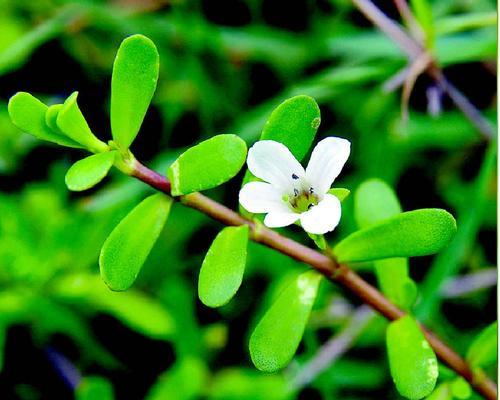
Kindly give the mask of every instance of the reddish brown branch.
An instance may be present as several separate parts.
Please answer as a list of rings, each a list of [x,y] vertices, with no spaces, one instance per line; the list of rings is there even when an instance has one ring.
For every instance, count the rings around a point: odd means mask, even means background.
[[[247,224],[250,228],[252,240],[278,251],[310,266],[326,277],[330,281],[339,283],[355,294],[367,304],[389,320],[394,320],[406,314],[392,303],[379,291],[347,266],[343,264],[339,264],[332,258],[281,235],[261,225],[258,225],[223,205],[199,193],[194,193],[176,198],[187,206],[200,211],[213,219],[226,225],[235,226]],[[453,350],[430,331],[424,327],[426,337],[440,359],[457,373],[462,376],[473,386],[475,390],[486,398],[492,400],[496,399],[497,391],[495,383],[486,377],[479,381],[475,380],[471,369],[465,361]],[[137,161],[133,176],[165,194],[170,195],[171,187],[170,182],[163,176],[149,169]]]

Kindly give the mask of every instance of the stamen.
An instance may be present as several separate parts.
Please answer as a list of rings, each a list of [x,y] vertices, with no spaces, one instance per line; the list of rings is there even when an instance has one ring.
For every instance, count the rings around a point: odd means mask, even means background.
[[[294,194],[296,198],[299,194],[299,193],[298,189],[294,188]]]
[[[292,175],[292,179],[296,180],[300,178],[294,173]]]
[[[311,203],[310,203],[307,208],[309,209],[307,210],[309,210],[315,205]]]
[[[314,193],[314,189],[311,187],[310,186],[309,193],[312,194]]]

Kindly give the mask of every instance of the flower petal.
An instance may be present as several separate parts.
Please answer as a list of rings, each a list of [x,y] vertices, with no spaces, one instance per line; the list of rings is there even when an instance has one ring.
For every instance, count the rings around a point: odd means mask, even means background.
[[[297,180],[304,177],[305,171],[286,146],[278,142],[270,140],[257,141],[249,150],[247,162],[250,172],[257,177],[275,186],[284,193],[293,193],[294,186]]]
[[[329,190],[334,180],[340,173],[350,154],[350,143],[348,140],[336,137],[328,137],[317,144],[313,151],[308,165],[306,169],[306,179],[312,186],[317,194],[324,194]]]
[[[273,211],[267,214],[264,220],[264,223],[267,227],[274,228],[287,226],[292,224],[298,220],[301,215],[290,210],[288,211]]]
[[[239,203],[248,211],[254,213],[265,213],[273,211],[288,211],[288,208],[281,198],[281,193],[274,187],[270,184],[263,182],[251,182],[246,184],[245,184],[239,193]]]
[[[317,234],[323,234],[332,231],[339,223],[341,215],[341,207],[340,202],[334,195],[326,194],[323,199],[315,206],[314,206],[307,212],[300,214],[300,219],[303,229],[310,233]]]

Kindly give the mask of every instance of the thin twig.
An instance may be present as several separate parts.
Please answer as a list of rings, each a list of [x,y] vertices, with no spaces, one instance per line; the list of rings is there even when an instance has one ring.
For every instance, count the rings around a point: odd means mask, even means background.
[[[329,340],[322,346],[314,357],[304,365],[292,380],[291,384],[294,388],[299,389],[307,385],[311,382],[328,367],[342,356],[354,343],[363,330],[375,316],[372,310],[367,305],[362,305],[354,312],[343,330]]]
[[[418,41],[410,35],[396,22],[389,18],[381,11],[369,0],[352,0],[353,4],[378,28],[397,44],[404,53],[409,57],[410,63],[422,54],[428,52]],[[465,96],[453,85],[447,80],[438,66],[437,61],[433,59],[427,71],[436,82],[441,89],[448,95],[453,102],[471,122],[485,138],[490,139],[494,138],[496,132],[493,126],[489,122]]]
[[[497,285],[497,268],[488,268],[472,273],[454,278],[449,280],[444,283],[440,291],[444,298],[455,298],[465,296],[476,292],[494,287]]]
[[[176,198],[180,202],[189,207],[200,211],[215,220],[230,226],[249,225],[252,240],[274,249],[303,263],[307,264],[333,282],[337,282],[355,294],[364,302],[389,320],[395,320],[406,314],[393,304],[379,291],[363,279],[346,265],[337,263],[335,259],[303,245],[261,225],[258,225],[223,205],[199,193],[194,193]],[[474,375],[472,370],[463,358],[426,328],[422,326],[424,334],[437,355],[443,362],[468,381],[475,390],[486,398],[491,400],[496,399],[497,391],[495,383],[486,376],[479,380]],[[133,176],[161,192],[171,196],[171,185],[167,178],[153,171],[136,161],[134,168]]]

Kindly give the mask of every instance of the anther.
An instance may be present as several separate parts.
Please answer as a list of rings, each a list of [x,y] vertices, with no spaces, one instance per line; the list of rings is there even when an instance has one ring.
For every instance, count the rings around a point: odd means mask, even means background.
[[[294,173],[292,175],[292,179],[296,180],[300,178]]]
[[[314,192],[313,188],[311,187],[310,186],[309,193],[311,194],[315,193]]]
[[[294,188],[294,194],[296,197],[300,194],[299,193],[298,189]]]

